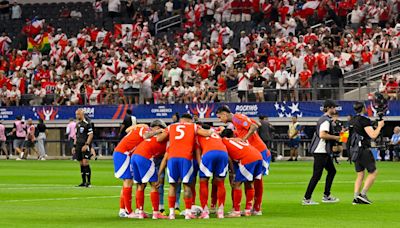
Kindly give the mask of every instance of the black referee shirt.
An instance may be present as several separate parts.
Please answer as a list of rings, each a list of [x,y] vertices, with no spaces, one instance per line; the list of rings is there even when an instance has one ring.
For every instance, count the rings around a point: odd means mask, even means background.
[[[93,128],[91,123],[84,119],[84,120],[81,121],[77,123],[76,131],[76,144],[83,145],[85,144],[90,134],[93,134]]]

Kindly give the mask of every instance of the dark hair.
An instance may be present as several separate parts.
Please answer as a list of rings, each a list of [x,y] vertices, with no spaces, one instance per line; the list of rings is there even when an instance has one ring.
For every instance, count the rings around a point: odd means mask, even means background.
[[[211,126],[208,124],[203,124],[200,126],[204,129],[208,129],[206,130],[211,129]]]
[[[44,122],[43,119],[39,118],[38,122],[41,124],[45,123]]]
[[[224,105],[222,106],[221,106],[217,109],[216,114],[221,114],[219,113],[224,112],[231,113],[231,112],[228,106]]]
[[[193,118],[191,117],[193,116],[187,113],[184,114],[183,115],[182,113],[181,118],[188,119],[192,120]]]
[[[234,135],[233,131],[230,129],[224,129],[220,134],[221,138],[222,137],[232,138]]]
[[[16,118],[16,120],[21,120],[22,118],[19,114]]]
[[[132,110],[130,109],[129,108],[126,112],[127,114],[132,115]]]
[[[174,113],[172,117],[175,116],[178,122],[180,118],[180,117],[179,113],[175,113],[175,115]]]
[[[356,101],[353,106],[355,112],[358,114],[362,112],[364,107],[364,103],[357,101]]]

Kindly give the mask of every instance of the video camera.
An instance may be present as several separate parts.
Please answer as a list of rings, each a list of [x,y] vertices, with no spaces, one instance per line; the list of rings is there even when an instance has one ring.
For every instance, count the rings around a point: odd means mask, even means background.
[[[379,118],[379,121],[383,119],[383,117],[386,113],[388,109],[388,101],[382,93],[377,92],[374,94],[373,105],[374,109],[375,109],[377,114]]]

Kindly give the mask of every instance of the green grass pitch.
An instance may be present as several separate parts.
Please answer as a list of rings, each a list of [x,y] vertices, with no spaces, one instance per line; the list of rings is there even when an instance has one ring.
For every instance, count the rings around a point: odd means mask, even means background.
[[[293,163],[283,162],[273,163],[271,167],[271,175],[264,179],[264,189],[263,216],[255,217],[218,220],[214,217],[209,220],[198,220],[186,221],[180,217],[175,221],[163,220],[154,221],[150,219],[142,220],[122,219],[117,216],[119,204],[120,181],[114,178],[112,161],[104,160],[91,162],[93,176],[92,181],[93,187],[89,189],[76,188],[73,186],[80,183],[80,176],[78,163],[70,161],[4,161],[0,162],[0,227],[130,227],[302,227],[400,227],[400,163],[378,163],[379,174],[376,182],[368,196],[374,201],[374,205],[352,205],[353,189],[353,183],[355,175],[353,166],[344,162],[336,166],[338,171],[333,186],[332,193],[341,200],[338,204],[324,204],[306,207],[299,205],[312,171],[312,162],[303,162]],[[313,198],[317,201],[321,201],[324,184],[323,178],[315,191]],[[226,211],[231,208],[230,188],[228,187]],[[148,194],[145,200],[146,211],[150,211],[150,200]]]

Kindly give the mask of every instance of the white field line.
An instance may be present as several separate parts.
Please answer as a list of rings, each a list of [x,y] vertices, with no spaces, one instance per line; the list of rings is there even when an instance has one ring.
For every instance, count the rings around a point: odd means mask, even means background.
[[[59,198],[50,198],[34,199],[30,199],[12,200],[0,200],[0,202],[8,203],[17,202],[32,202],[49,201],[57,201],[72,200],[76,200],[93,199],[103,199],[114,198],[118,198],[121,196],[94,196],[92,197],[77,197]]]

